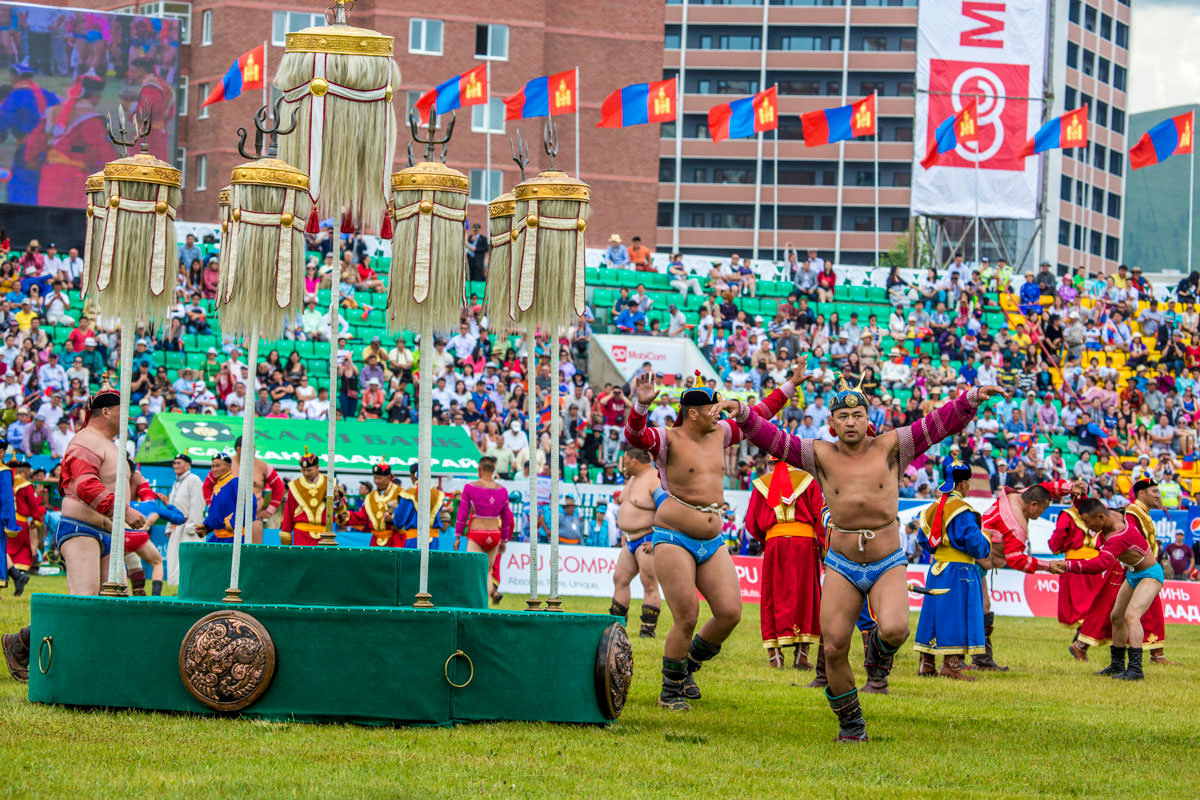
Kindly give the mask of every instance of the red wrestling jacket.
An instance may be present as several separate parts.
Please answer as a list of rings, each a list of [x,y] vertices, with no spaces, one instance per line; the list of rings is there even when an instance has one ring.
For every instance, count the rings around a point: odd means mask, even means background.
[[[983,515],[982,523],[985,534],[994,542],[1002,543],[1007,566],[1028,573],[1032,573],[1038,570],[1049,571],[1049,562],[1031,556],[1026,552],[1028,535],[1027,523],[1020,521],[1013,512],[1009,500],[1010,495],[1020,491],[1007,487]],[[1060,480],[1038,484],[1050,493],[1053,498],[1057,499],[1070,493],[1072,485],[1072,481]]]

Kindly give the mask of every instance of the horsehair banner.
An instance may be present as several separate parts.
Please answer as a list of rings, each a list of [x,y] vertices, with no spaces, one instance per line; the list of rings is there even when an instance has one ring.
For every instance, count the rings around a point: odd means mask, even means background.
[[[917,62],[917,94],[914,118],[914,159],[911,203],[914,214],[974,216],[977,178],[980,216],[987,218],[1036,219],[1040,187],[1040,158],[1018,158],[1020,147],[1041,124],[1044,104],[1042,98],[1046,67],[1048,4],[1041,0],[922,0],[919,7]],[[979,143],[961,143],[927,170],[920,165],[939,124],[962,109],[974,97],[978,98]]]

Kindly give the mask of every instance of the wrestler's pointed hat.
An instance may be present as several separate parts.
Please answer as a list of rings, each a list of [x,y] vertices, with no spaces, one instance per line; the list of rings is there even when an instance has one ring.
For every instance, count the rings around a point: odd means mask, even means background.
[[[862,407],[865,411],[869,405],[866,396],[860,388],[861,378],[858,385],[852,388],[847,383],[844,376],[840,376],[838,383],[838,390],[829,406],[831,413],[841,409],[848,408]]]
[[[683,392],[680,402],[681,407],[710,405],[719,401],[719,396],[714,387],[706,385],[701,373],[698,369],[695,373],[695,380],[694,385]]]
[[[943,481],[937,490],[945,495],[954,490],[956,484],[971,477],[972,471],[970,467],[962,462],[957,455],[947,455],[943,460],[941,468]]]
[[[299,460],[299,466],[302,468],[312,466],[317,466],[319,463],[319,457],[315,454],[311,453],[306,445],[304,449],[304,454]]]

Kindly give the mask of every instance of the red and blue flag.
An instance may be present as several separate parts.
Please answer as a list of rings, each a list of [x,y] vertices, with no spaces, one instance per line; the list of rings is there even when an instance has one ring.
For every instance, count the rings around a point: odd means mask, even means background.
[[[828,108],[806,113],[801,116],[804,141],[807,146],[816,146],[876,134],[875,94],[845,106]]]
[[[1033,137],[1027,141],[1018,153],[1018,157],[1026,157],[1052,149],[1061,149],[1086,147],[1088,142],[1087,127],[1088,106],[1085,105],[1049,121],[1038,130]]]
[[[778,111],[777,88],[773,86],[770,90],[712,107],[708,113],[708,130],[714,142],[719,142],[726,139],[743,138],[762,132],[776,129],[778,125]]]
[[[517,93],[503,99],[506,109],[505,120],[511,120],[550,116],[577,112],[576,70],[573,69],[548,76],[542,76],[531,80]]]
[[[1151,128],[1129,151],[1131,169],[1137,169],[1164,161],[1172,155],[1181,154],[1189,154],[1193,152],[1194,121],[1194,112],[1190,111],[1163,121]]]
[[[234,62],[218,84],[211,91],[202,104],[202,108],[214,103],[236,99],[245,89],[263,89],[265,79],[265,43],[242,55]]]
[[[936,164],[942,154],[955,150],[959,144],[970,142],[978,142],[978,130],[977,99],[972,99],[956,114],[948,117],[938,126],[925,158],[920,163],[926,170]]]
[[[647,123],[658,123],[674,121],[677,114],[676,83],[674,79],[630,85],[615,91],[606,98],[601,107],[601,119],[596,127],[618,128]]]
[[[426,123],[431,109],[435,109],[438,115],[466,106],[486,104],[488,97],[488,90],[486,64],[482,64],[444,82],[420,97],[414,106],[418,113],[422,124]]]

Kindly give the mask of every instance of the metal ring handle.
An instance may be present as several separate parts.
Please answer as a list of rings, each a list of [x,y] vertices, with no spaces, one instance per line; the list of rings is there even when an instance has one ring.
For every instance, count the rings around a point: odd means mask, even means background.
[[[444,667],[444,675],[448,684],[455,688],[464,688],[472,682],[474,674],[473,662],[469,656],[459,648],[447,658]],[[461,684],[457,684],[452,681],[449,676],[449,667],[452,661],[460,656],[467,660],[470,670],[467,680]]]
[[[38,663],[39,670],[43,674],[47,674],[52,663],[53,653],[52,644],[53,636],[44,636],[39,646]],[[43,651],[49,651],[44,666],[43,665]]]

